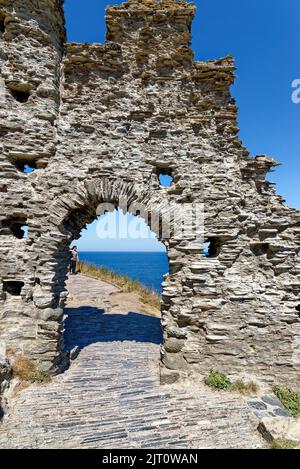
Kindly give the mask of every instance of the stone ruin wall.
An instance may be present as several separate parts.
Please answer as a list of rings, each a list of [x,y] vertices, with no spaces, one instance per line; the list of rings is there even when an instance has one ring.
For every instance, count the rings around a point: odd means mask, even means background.
[[[300,327],[299,310],[300,266],[299,261],[300,213],[284,205],[265,175],[277,164],[272,159],[261,155],[252,158],[238,138],[237,109],[229,89],[234,79],[234,63],[232,57],[204,62],[194,62],[190,42],[195,5],[181,1],[130,0],[107,10],[107,44],[64,44],[65,36],[62,2],[58,0],[0,0],[1,86],[3,91],[0,126],[1,182],[0,227],[0,337],[8,347],[29,357],[42,369],[56,369],[63,365],[62,317],[66,293],[65,286],[70,242],[78,237],[83,227],[95,218],[98,204],[102,202],[117,204],[120,196],[126,195],[130,202],[140,203],[167,216],[170,204],[205,204],[205,239],[212,243],[211,257],[204,256],[201,226],[196,227],[194,236],[184,240],[172,235],[170,239],[163,239],[168,251],[170,272],[163,285],[162,316],[164,339],[162,350],[162,381],[171,381],[188,371],[203,373],[214,367],[232,376],[249,375],[269,383],[281,383],[300,388]],[[161,188],[157,176],[161,172],[173,175],[173,184],[168,188]],[[36,165],[36,171],[27,175],[21,171],[25,163]],[[20,227],[29,226],[29,237],[21,239]]]

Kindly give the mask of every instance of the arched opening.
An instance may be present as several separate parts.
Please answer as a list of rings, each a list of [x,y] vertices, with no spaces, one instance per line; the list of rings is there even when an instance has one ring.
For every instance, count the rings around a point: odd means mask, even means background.
[[[99,347],[110,347],[109,343],[119,343],[126,342],[128,348],[133,351],[136,343],[147,346],[151,344],[156,346],[158,367],[160,356],[160,345],[163,341],[161,322],[161,304],[162,283],[168,271],[168,259],[166,247],[159,240],[142,217],[140,209],[134,209],[132,214],[118,208],[108,210],[104,208],[103,213],[80,231],[80,238],[71,242],[71,262],[74,257],[72,248],[77,247],[75,258],[78,256],[75,274],[69,271],[67,285],[69,296],[64,312],[64,342],[65,352],[72,358],[88,346]],[[66,222],[69,229],[75,223],[71,216]],[[77,212],[72,215],[78,218],[81,213]]]
[[[69,358],[74,356],[76,350],[81,350],[80,357],[84,356],[89,346],[98,348],[107,342],[103,339],[99,343],[99,335],[105,328],[91,330],[88,341],[85,328],[87,322],[79,318],[83,311],[86,318],[90,318],[89,324],[97,327],[109,318],[106,324],[111,326],[110,344],[113,350],[116,344],[141,344],[140,337],[144,341],[142,347],[153,345],[157,375],[161,377],[161,383],[174,382],[179,378],[180,371],[188,369],[188,363],[184,355],[184,345],[187,339],[187,321],[181,320],[182,305],[188,304],[189,297],[182,294],[190,288],[190,277],[186,267],[189,257],[190,246],[199,245],[198,232],[191,232],[187,211],[178,211],[178,205],[170,203],[168,192],[154,190],[143,182],[129,182],[127,178],[89,178],[79,182],[69,192],[54,200],[49,211],[50,230],[48,235],[42,238],[44,252],[48,254],[40,257],[33,276],[40,279],[40,284],[33,288],[33,301],[37,309],[37,315],[41,320],[39,341],[47,346],[47,355],[43,355],[43,368],[59,370],[65,369]],[[106,213],[110,214],[118,208],[132,217],[133,223],[129,228],[135,233],[141,230],[136,224],[142,219],[165,247],[165,251],[170,266],[169,273],[164,276],[161,291],[161,300],[157,317],[152,317],[142,304],[143,310],[136,313],[136,308],[130,304],[126,309],[115,311],[109,293],[103,302],[98,293],[99,283],[95,286],[96,279],[92,279],[87,288],[75,283],[81,278],[80,274],[72,277],[75,286],[68,296],[68,282],[70,259],[70,248],[78,244],[83,230],[100,216]],[[81,331],[67,335],[68,322],[68,308],[81,308],[73,317]],[[106,306],[121,317],[119,322],[113,321],[104,312]],[[148,270],[155,265],[155,261],[149,260],[142,270]],[[42,333],[50,328],[51,332],[49,338]],[[130,325],[127,337],[124,341],[125,328]],[[135,248],[139,240],[133,239],[132,243]],[[146,327],[139,327],[141,318]],[[187,227],[186,232],[181,228],[186,222]],[[200,252],[192,257],[200,259]],[[197,217],[197,210],[193,216]],[[173,345],[169,346],[170,339]]]
[[[80,260],[86,263],[106,268],[118,275],[127,275],[132,281],[136,280],[151,291],[161,293],[162,287],[163,275],[167,273],[168,269],[168,262],[166,249],[163,243],[158,240],[156,235],[149,227],[141,216],[139,212],[135,215],[127,213],[125,215],[121,209],[117,209],[112,212],[108,212],[100,216],[91,224],[82,230],[80,239],[76,243],[78,247]]]

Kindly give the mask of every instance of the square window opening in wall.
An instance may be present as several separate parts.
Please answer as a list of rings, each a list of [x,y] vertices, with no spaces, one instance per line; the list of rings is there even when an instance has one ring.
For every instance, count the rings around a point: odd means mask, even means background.
[[[219,254],[221,249],[221,242],[219,238],[215,237],[210,237],[205,240],[203,250],[205,257],[209,258],[213,258],[218,257]]]
[[[4,281],[3,284],[3,291],[13,296],[20,296],[21,294],[22,289],[24,286],[24,282],[20,281]]]
[[[269,244],[264,242],[254,242],[250,244],[250,248],[252,252],[255,256],[262,256],[268,254],[269,250]]]
[[[165,187],[170,187],[173,183],[174,179],[173,178],[172,171],[160,170],[158,170],[157,175],[159,182],[160,186]]]

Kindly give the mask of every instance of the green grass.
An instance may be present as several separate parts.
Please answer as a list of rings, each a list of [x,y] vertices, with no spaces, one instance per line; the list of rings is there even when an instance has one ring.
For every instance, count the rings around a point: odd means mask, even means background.
[[[21,382],[25,383],[26,382],[43,384],[41,383],[47,383],[51,381],[51,376],[48,372],[39,370],[35,367],[34,363],[24,356],[20,354],[15,353],[11,348],[7,350],[8,355],[11,359],[12,363],[12,375],[14,378],[18,378]]]
[[[78,268],[82,274],[114,285],[120,288],[125,293],[130,293],[132,292],[138,294],[140,300],[143,304],[148,305],[160,310],[160,297],[157,293],[146,288],[141,283],[136,280],[131,280],[128,276],[122,275],[117,274],[103,267],[99,267],[92,264],[82,262],[78,262]]]
[[[245,382],[240,379],[232,382],[227,376],[214,369],[211,369],[209,375],[205,377],[204,381],[206,385],[212,388],[219,390],[223,390],[227,391],[238,392],[245,395],[252,394],[256,394],[258,390],[258,386],[254,382],[250,381],[251,382]]]
[[[292,449],[296,448],[299,444],[300,443],[292,440],[288,440],[274,439],[271,444],[271,449]]]
[[[225,375],[217,371],[218,370],[211,369],[209,374],[204,380],[205,384],[212,388],[219,390],[228,390],[232,384],[229,378]]]
[[[253,382],[252,381],[248,382],[244,382],[244,381],[240,379],[233,382],[230,387],[230,391],[233,391],[238,392],[245,395],[252,394],[256,394],[258,391],[258,386]]]
[[[43,383],[48,383],[51,381],[51,377],[48,372],[37,370],[31,374],[30,379],[31,382],[36,383],[42,384]]]
[[[295,416],[295,417],[299,415],[300,411],[300,394],[292,390],[288,387],[281,387],[277,386],[272,389],[274,393],[281,402],[285,408],[291,415]]]

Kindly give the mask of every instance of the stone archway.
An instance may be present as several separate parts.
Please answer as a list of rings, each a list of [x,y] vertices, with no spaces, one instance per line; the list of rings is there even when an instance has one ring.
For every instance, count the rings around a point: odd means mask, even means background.
[[[53,251],[52,258],[49,264],[49,272],[52,277],[51,303],[45,308],[43,304],[39,319],[44,321],[45,330],[51,322],[57,323],[57,336],[55,342],[52,337],[48,344],[49,350],[44,363],[40,355],[37,357],[40,367],[49,367],[49,362],[57,368],[64,364],[63,345],[61,338],[61,320],[63,313],[63,307],[67,292],[65,288],[69,262],[69,246],[74,239],[78,239],[83,228],[105,211],[120,207],[126,212],[141,216],[156,234],[157,238],[165,244],[170,263],[170,272],[168,277],[164,280],[161,306],[162,318],[161,322],[165,331],[164,336],[172,349],[172,358],[176,369],[186,370],[187,365],[181,354],[186,335],[178,330],[176,334],[176,324],[170,311],[171,305],[170,299],[184,307],[182,299],[182,289],[178,265],[185,263],[184,254],[179,262],[173,261],[170,252],[175,249],[176,245],[185,241],[184,236],[178,236],[176,229],[179,221],[178,206],[169,203],[166,196],[157,199],[156,191],[152,191],[145,185],[138,188],[133,184],[118,178],[95,178],[75,185],[70,193],[55,200],[50,207],[50,219],[52,224],[49,235],[55,241],[52,246]],[[38,291],[40,296],[43,284],[42,276],[37,272],[40,279]],[[198,240],[194,238],[200,252],[203,241],[202,237]],[[177,377],[178,373],[169,371],[165,379],[171,380],[170,375]],[[170,338],[170,330],[173,326],[175,336]],[[189,253],[185,262],[189,262]],[[181,219],[181,224],[185,221]]]
[[[236,377],[244,373],[267,382],[289,383],[299,389],[300,352],[299,283],[300,213],[285,206],[266,176],[278,163],[262,154],[252,158],[238,137],[237,108],[230,94],[230,87],[234,80],[235,65],[232,56],[205,62],[194,62],[190,42],[190,30],[195,11],[194,5],[186,2],[146,0],[131,0],[107,9],[107,44],[64,44],[65,37],[62,1],[39,0],[27,11],[21,0],[7,0],[0,9],[3,18],[1,80],[4,90],[6,120],[1,129],[1,225],[0,332],[2,342],[32,359],[44,369],[57,368],[61,357],[61,319],[66,293],[63,287],[66,270],[65,259],[69,241],[78,235],[83,225],[95,217],[95,203],[114,202],[122,193],[131,200],[168,217],[168,208],[185,206],[193,210],[204,206],[205,223],[199,223],[190,218],[191,234],[183,239],[176,233],[166,237],[171,273],[163,291],[164,370],[174,378],[186,370],[202,374],[214,367]],[[159,183],[159,173],[170,175],[173,180],[172,186],[164,190]],[[28,239],[22,238],[22,226],[28,226]],[[204,240],[211,245],[208,254],[203,252]],[[27,173],[24,167],[31,167],[35,171]],[[180,231],[180,222],[173,225]]]
[[[71,197],[67,199],[63,196],[54,203],[50,210],[59,215],[59,222],[56,220],[51,231],[51,237],[57,239],[57,246],[53,257],[59,261],[53,265],[53,303],[61,306],[48,313],[53,318],[57,317],[60,322],[62,311],[61,304],[66,293],[65,284],[69,262],[69,246],[74,239],[78,239],[83,228],[94,220],[97,216],[120,207],[125,212],[141,216],[156,234],[157,238],[165,244],[168,255],[170,241],[174,240],[173,223],[174,209],[166,204],[156,207],[156,203],[151,201],[151,192],[146,189],[137,192],[132,184],[120,179],[104,179],[95,178],[74,187]],[[163,301],[162,306],[162,323],[166,324],[170,322],[167,318],[169,305]],[[167,291],[177,273],[171,268],[171,274],[172,281],[164,280],[164,287]],[[54,349],[53,353],[58,353],[58,360],[63,359],[63,350]],[[163,234],[164,230],[170,234],[166,239]],[[59,349],[63,344],[58,340]],[[179,290],[176,295],[182,295]]]

